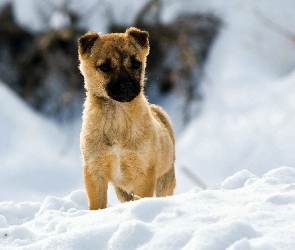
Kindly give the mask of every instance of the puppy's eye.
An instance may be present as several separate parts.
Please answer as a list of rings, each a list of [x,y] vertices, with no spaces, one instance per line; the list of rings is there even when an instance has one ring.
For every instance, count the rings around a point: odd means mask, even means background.
[[[105,72],[105,73],[110,71],[111,69],[111,65],[108,63],[104,63],[96,67],[97,68],[102,71]]]
[[[132,63],[131,65],[133,69],[139,69],[141,66],[141,62],[135,59],[134,60],[133,58]]]

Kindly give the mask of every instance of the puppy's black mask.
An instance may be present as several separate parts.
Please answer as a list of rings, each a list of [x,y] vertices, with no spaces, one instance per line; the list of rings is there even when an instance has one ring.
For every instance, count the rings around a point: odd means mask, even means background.
[[[140,82],[137,80],[131,77],[127,72],[123,72],[115,81],[112,81],[106,85],[106,91],[109,97],[119,102],[129,102],[133,100],[140,93],[141,89]]]

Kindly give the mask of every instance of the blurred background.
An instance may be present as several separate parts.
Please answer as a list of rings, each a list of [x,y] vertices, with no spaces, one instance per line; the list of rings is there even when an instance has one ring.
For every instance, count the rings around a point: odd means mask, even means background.
[[[149,31],[151,49],[148,58],[146,74],[147,78],[146,92],[150,102],[163,106],[171,117],[177,137],[177,160],[176,164],[178,181],[176,193],[186,192],[195,186],[203,188],[217,188],[225,178],[243,169],[248,169],[252,174],[261,175],[270,169],[284,165],[293,167],[295,163],[294,149],[295,103],[295,3],[290,0],[277,1],[251,0],[212,0],[208,1],[194,0],[143,0],[139,1],[99,0],[0,0],[0,200],[39,200],[48,195],[65,195],[76,189],[83,189],[82,169],[79,142],[82,107],[85,95],[82,76],[78,69],[77,38],[90,30],[103,33],[124,32],[126,28],[133,26]]]
[[[161,95],[177,89],[189,104],[193,100],[201,99],[201,94],[198,88],[198,83],[201,76],[202,68],[207,56],[208,50],[221,25],[220,19],[212,14],[195,12],[187,13],[179,11],[175,17],[171,17],[168,23],[163,21],[164,2],[159,0],[134,2],[129,0],[125,2],[100,0],[88,0],[84,2],[68,0],[61,0],[31,1],[6,1],[1,5],[0,48],[1,57],[0,66],[0,78],[4,82],[33,108],[45,115],[59,121],[68,121],[81,114],[81,102],[84,98],[83,79],[78,70],[77,47],[77,41],[78,37],[90,30],[106,33],[113,32],[123,32],[132,25],[150,32],[151,51],[147,70],[148,84],[156,84]],[[185,119],[189,119],[189,114],[185,114]]]

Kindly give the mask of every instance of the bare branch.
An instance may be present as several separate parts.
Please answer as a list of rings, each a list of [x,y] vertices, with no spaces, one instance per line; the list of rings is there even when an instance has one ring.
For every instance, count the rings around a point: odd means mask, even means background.
[[[194,173],[188,168],[184,166],[183,167],[182,165],[181,170],[185,175],[187,177],[192,181],[199,187],[203,189],[207,189],[207,185]]]

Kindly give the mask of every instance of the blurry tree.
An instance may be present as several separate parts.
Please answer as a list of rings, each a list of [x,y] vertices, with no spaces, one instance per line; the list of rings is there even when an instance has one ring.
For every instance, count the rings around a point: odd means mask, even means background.
[[[18,91],[23,87],[19,86],[18,77],[18,71],[15,63],[18,59],[18,55],[28,48],[29,44],[33,41],[33,36],[28,32],[22,28],[16,23],[14,21],[12,13],[12,8],[10,4],[6,4],[2,9],[0,15],[0,77],[3,81],[7,83],[14,89]]]
[[[2,54],[0,64],[0,77],[18,93],[23,98],[35,108],[50,116],[60,119],[65,118],[67,119],[73,116],[76,100],[82,99],[83,93],[83,80],[78,70],[77,41],[78,37],[86,31],[79,29],[76,23],[78,17],[67,8],[67,1],[57,10],[55,5],[45,7],[52,8],[51,13],[53,13],[50,21],[44,13],[45,22],[51,24],[50,28],[41,33],[33,34],[23,29],[15,22],[13,18],[11,5],[9,4],[4,7],[0,15],[1,24],[0,33],[0,53]],[[11,75],[6,73],[11,71]],[[42,8],[39,12],[42,13]]]
[[[106,0],[98,0],[93,2],[94,6],[86,6],[87,11],[77,13],[70,8],[71,0],[63,0],[58,3],[54,1],[36,1],[36,7],[46,30],[34,34],[21,28],[13,19],[11,4],[2,9],[0,16],[0,78],[36,109],[48,115],[61,119],[68,119],[74,116],[77,107],[80,115],[82,101],[84,97],[83,80],[78,68],[77,41],[78,37],[87,31],[79,28],[84,19],[97,14],[96,10],[100,7],[102,3],[106,4]],[[164,93],[173,90],[183,96],[186,101],[184,109],[184,120],[190,120],[190,106],[193,101],[201,99],[199,84],[202,73],[202,69],[210,46],[220,26],[220,20],[211,14],[199,14],[180,16],[170,23],[164,25],[161,21],[161,15],[163,8],[163,0],[149,0],[138,13],[132,25],[149,31],[151,51],[149,57],[147,67],[147,75],[149,79],[148,84],[158,84],[160,91]],[[110,19],[110,32],[124,32],[127,27]]]

